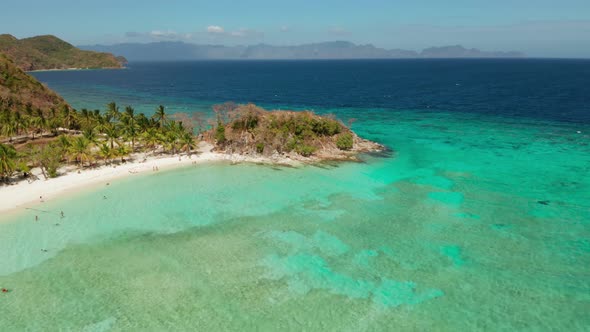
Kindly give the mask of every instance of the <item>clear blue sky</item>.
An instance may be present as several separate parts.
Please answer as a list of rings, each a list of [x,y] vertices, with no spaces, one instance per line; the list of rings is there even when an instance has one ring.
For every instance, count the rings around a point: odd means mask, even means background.
[[[264,43],[284,45],[336,40],[345,40],[387,48],[421,49],[425,47],[457,44],[489,50],[517,50],[535,56],[590,57],[590,0],[417,0],[411,1],[379,0],[352,1],[348,0],[252,0],[167,1],[109,0],[96,1],[78,0],[34,0],[30,1],[6,1],[0,8],[0,33],[10,33],[20,38],[42,34],[54,34],[74,44],[83,44],[177,40],[195,43],[210,43],[230,45]]]

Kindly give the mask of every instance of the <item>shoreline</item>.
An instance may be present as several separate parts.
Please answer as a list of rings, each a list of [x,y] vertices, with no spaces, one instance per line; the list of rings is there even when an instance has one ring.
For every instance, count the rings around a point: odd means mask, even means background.
[[[91,169],[82,169],[79,173],[74,169],[55,178],[45,180],[39,173],[39,179],[32,182],[22,180],[13,184],[0,186],[0,214],[1,212],[0,222],[3,222],[5,218],[26,208],[30,208],[49,201],[101,184],[105,185],[115,180],[135,175],[154,173],[154,166],[160,171],[174,169],[195,164],[200,164],[212,162],[250,163],[280,165],[293,167],[303,165],[300,161],[287,158],[276,159],[259,156],[247,156],[217,152],[213,152],[211,144],[201,143],[198,149],[190,158],[186,155],[148,156],[144,161],[143,154],[133,154],[134,159],[125,163],[116,165],[104,165]]]
[[[111,67],[91,68],[61,68],[41,69],[31,70],[25,71],[26,73],[45,72],[51,72],[72,71],[79,71],[100,70],[115,70],[126,69],[128,68],[124,66],[122,67]]]

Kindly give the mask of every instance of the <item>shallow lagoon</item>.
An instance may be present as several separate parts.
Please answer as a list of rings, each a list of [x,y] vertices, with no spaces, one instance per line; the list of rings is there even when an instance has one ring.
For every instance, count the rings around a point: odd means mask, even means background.
[[[84,330],[89,331],[219,329],[266,330],[585,330],[590,327],[590,178],[589,126],[476,115],[401,111],[366,110],[353,127],[361,135],[385,144],[394,150],[389,156],[364,156],[365,162],[303,167],[299,169],[249,165],[209,164],[125,179],[94,190],[44,203],[38,224],[33,221],[38,211],[24,211],[0,223],[0,285],[14,290],[0,297],[1,330]],[[331,110],[344,120],[356,113],[356,109]],[[62,221],[58,216],[61,209],[67,215]]]

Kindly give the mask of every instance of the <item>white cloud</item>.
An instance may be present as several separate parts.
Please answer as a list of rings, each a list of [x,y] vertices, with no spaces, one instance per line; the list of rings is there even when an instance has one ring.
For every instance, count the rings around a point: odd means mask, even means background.
[[[236,43],[248,43],[259,42],[263,40],[265,36],[264,32],[253,29],[246,28],[242,28],[231,30],[227,30],[221,26],[211,25],[204,30],[190,32],[184,31],[176,31],[168,29],[156,29],[146,32],[141,32],[133,31],[125,33],[123,42],[149,42],[172,41],[180,41],[192,43],[225,43],[229,44]]]
[[[290,30],[291,29],[287,26],[281,26],[280,29],[281,32],[289,32]]]
[[[244,28],[240,28],[236,30],[226,31],[223,27],[219,26],[212,25],[208,26],[206,30],[210,37],[217,41],[221,41],[226,40],[229,38],[240,39],[259,39],[264,37],[264,33],[253,29]]]
[[[213,34],[221,34],[225,33],[225,30],[221,26],[211,25],[207,27],[207,32]]]
[[[154,30],[149,33],[149,34],[151,37],[164,39],[175,39],[179,36],[178,35],[175,31],[170,30],[164,31],[158,30]]]

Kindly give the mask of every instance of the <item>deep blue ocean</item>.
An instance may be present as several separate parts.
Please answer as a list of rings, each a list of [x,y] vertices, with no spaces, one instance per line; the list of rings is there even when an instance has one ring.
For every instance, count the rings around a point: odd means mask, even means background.
[[[497,59],[477,60],[361,60],[339,61],[226,61],[130,63],[127,70],[100,70],[65,72],[35,72],[35,76],[63,95],[76,107],[96,108],[113,100],[121,104],[142,105],[146,103],[191,109],[198,105],[206,105],[224,101],[249,102],[272,107],[323,109],[348,108],[458,112],[574,122],[590,122],[590,60],[523,59],[519,60]]]

